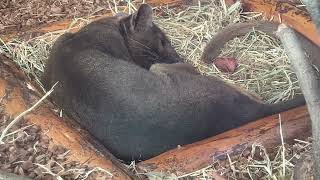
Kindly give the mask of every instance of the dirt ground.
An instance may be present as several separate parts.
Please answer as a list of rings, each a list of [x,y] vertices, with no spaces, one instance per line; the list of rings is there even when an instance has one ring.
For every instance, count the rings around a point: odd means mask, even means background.
[[[40,25],[47,23],[50,23],[65,19],[71,18],[84,17],[90,17],[98,15],[104,14],[110,10],[110,7],[114,7],[115,5],[120,6],[127,3],[125,0],[116,0],[112,1],[102,0],[0,0],[0,34],[6,34],[12,31],[18,31],[23,30]],[[293,4],[299,5],[302,3],[297,0],[289,0],[288,3]],[[133,1],[131,2],[141,2],[140,0]],[[299,8],[304,9],[303,6]]]
[[[45,23],[49,23],[57,21],[68,18],[92,16],[101,14],[106,13],[109,7],[108,1],[104,0],[0,0],[0,34],[4,34],[14,30],[17,31],[31,27],[37,26]],[[121,4],[121,2],[117,1],[117,3]],[[113,6],[113,4],[109,5]]]

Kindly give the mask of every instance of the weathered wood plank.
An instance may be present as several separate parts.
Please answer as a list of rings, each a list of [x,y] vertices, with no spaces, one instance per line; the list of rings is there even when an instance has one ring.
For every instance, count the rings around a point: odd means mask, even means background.
[[[215,160],[223,160],[227,158],[227,153],[231,156],[242,153],[246,148],[251,146],[254,143],[259,143],[267,147],[271,147],[281,143],[279,127],[279,120],[278,115],[274,115],[259,120],[210,138],[166,152],[154,158],[145,161],[138,164],[138,167],[142,169],[148,169],[154,171],[163,171],[174,172],[180,174],[184,174],[192,172],[208,166]],[[284,140],[286,142],[290,142],[297,137],[301,138],[310,136],[311,132],[311,127],[308,113],[306,107],[300,107],[281,113],[282,125]]]

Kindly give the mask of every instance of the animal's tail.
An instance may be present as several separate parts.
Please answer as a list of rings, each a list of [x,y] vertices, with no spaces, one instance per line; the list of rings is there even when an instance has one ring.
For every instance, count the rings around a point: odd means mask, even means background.
[[[212,63],[215,58],[219,56],[223,47],[224,47],[227,42],[237,37],[245,35],[254,29],[254,30],[261,31],[273,37],[278,38],[275,34],[277,30],[279,23],[277,23],[266,21],[252,21],[250,22],[238,23],[230,25],[226,27],[216,34],[209,42],[206,46],[202,55],[201,60],[206,63]],[[302,47],[309,56],[310,61],[314,64],[320,67],[320,64],[318,60],[320,56],[320,48],[299,32],[295,31],[298,38]]]
[[[221,53],[221,49],[224,47],[227,42],[239,36],[243,36],[245,35],[254,29],[260,31],[264,32],[269,35],[276,37],[275,32],[277,30],[278,24],[270,22],[264,21],[251,21],[253,22],[238,23],[230,25],[226,27],[216,34],[209,42],[206,46],[202,55],[201,59],[206,63],[212,63],[215,58]]]
[[[267,106],[265,107],[267,108],[265,112],[266,113],[265,116],[266,116],[282,112],[295,108],[306,104],[305,99],[303,95],[299,95],[294,98],[285,102],[282,102],[274,104],[270,104]]]

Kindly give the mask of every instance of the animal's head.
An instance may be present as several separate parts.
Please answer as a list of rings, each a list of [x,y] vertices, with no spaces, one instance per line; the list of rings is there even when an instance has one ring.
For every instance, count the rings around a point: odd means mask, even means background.
[[[153,22],[152,12],[152,8],[148,5],[142,4],[136,13],[130,15],[121,19],[120,22],[121,28],[128,44],[128,48],[130,52],[131,56],[137,64],[145,68],[149,69],[152,64],[157,63],[174,63],[182,61],[177,53],[166,36],[161,30],[160,28],[156,26]]]

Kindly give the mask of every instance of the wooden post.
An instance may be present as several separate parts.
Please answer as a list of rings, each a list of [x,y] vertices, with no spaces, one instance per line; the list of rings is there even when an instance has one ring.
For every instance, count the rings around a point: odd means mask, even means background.
[[[311,14],[313,21],[313,23],[314,21],[319,31],[320,27],[320,4],[319,0],[303,0],[303,1],[307,8],[309,13]]]
[[[290,62],[299,81],[300,86],[306,100],[312,123],[313,148],[315,163],[316,179],[320,179],[320,79],[319,72],[309,63],[308,58],[305,52],[301,46],[299,41],[294,31],[285,25],[280,23],[277,33],[280,39],[289,58]]]

